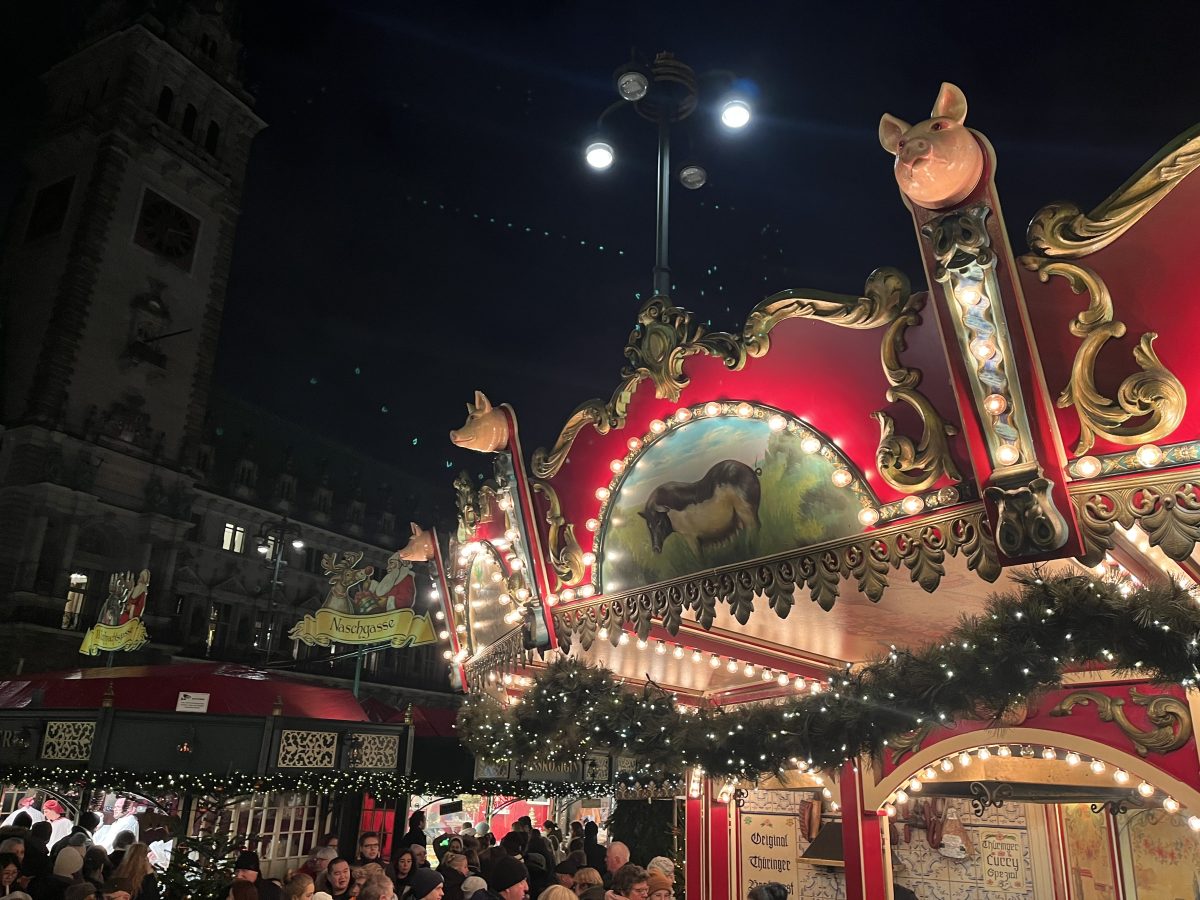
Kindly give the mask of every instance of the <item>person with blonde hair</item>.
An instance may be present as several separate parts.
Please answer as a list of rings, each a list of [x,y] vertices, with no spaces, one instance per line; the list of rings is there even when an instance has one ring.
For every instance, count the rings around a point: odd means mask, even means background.
[[[604,895],[603,879],[598,869],[591,867],[584,867],[577,870],[574,876],[574,891],[581,900],[603,900]]]
[[[284,900],[312,900],[315,890],[315,883],[312,877],[302,872],[296,874],[286,882],[283,888]]]
[[[119,865],[113,874],[113,879],[127,879],[132,887],[131,900],[160,900],[160,892],[157,878],[153,867],[149,860],[149,847],[146,843],[136,842],[127,849]]]
[[[535,900],[577,900],[575,893],[570,889],[561,885],[556,884],[547,887]]]

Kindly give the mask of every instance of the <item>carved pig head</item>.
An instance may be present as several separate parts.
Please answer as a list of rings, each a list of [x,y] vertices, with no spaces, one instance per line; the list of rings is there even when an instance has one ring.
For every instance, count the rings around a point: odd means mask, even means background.
[[[423,562],[432,559],[434,555],[433,536],[432,532],[422,530],[416,523],[410,523],[411,536],[406,546],[399,550],[396,555],[403,561],[412,562]]]
[[[964,200],[978,184],[983,171],[983,150],[976,138],[964,126],[967,109],[966,97],[959,88],[949,83],[943,83],[929,119],[913,126],[887,113],[880,120],[879,136],[882,146],[896,157],[895,176],[902,193],[919,206],[931,209],[950,207]]]
[[[1069,538],[1067,523],[1055,505],[1051,494],[1054,483],[1043,477],[1036,477],[1026,485],[1010,489],[992,486],[984,490],[985,498],[995,504],[997,521],[995,535],[997,546],[1004,555],[1013,558],[1047,553],[1063,546]]]
[[[481,452],[494,452],[504,449],[508,442],[508,422],[502,410],[493,408],[488,399],[482,392],[476,390],[474,402],[467,404],[468,416],[462,428],[450,432],[451,441],[457,446]]]

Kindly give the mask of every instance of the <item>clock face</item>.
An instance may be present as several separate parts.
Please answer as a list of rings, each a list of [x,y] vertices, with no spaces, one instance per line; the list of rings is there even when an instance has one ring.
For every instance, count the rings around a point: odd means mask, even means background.
[[[197,218],[150,189],[146,189],[134,237],[135,243],[151,251],[160,257],[186,271],[191,269],[200,222]]]

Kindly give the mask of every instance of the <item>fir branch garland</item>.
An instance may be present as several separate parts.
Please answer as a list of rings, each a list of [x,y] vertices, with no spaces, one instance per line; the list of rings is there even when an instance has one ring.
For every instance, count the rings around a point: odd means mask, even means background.
[[[893,648],[890,654],[854,670],[828,672],[823,692],[732,711],[706,710],[690,716],[677,709],[670,694],[650,685],[638,695],[622,688],[612,672],[563,657],[546,668],[516,706],[504,707],[488,694],[470,697],[459,713],[458,736],[477,756],[492,760],[572,762],[600,749],[638,757],[640,777],[679,777],[685,767],[697,764],[718,777],[750,778],[782,769],[790,760],[829,770],[861,755],[879,753],[890,740],[930,723],[949,726],[965,717],[983,714],[997,721],[1032,693],[1060,685],[1064,671],[1094,664],[1158,682],[1194,686],[1200,677],[1200,608],[1190,592],[1170,582],[1139,587],[1077,575],[1045,579],[1035,570],[1015,576],[1016,590],[989,598],[984,614],[964,618],[941,640],[916,649]]]

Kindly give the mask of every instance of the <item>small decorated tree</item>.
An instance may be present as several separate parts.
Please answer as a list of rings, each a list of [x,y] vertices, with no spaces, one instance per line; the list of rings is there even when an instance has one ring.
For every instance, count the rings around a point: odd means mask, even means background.
[[[234,864],[239,853],[246,845],[246,836],[238,834],[230,835],[225,830],[211,826],[222,819],[219,813],[223,803],[208,797],[206,813],[198,819],[199,829],[196,835],[186,834],[186,822],[176,831],[171,863],[161,878],[167,900],[224,900],[234,877]]]

